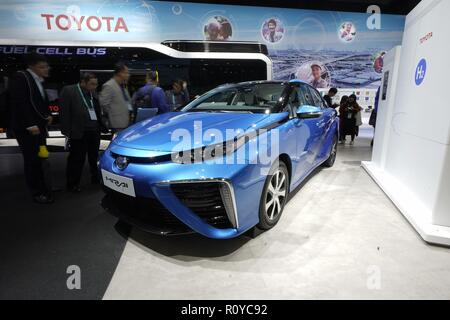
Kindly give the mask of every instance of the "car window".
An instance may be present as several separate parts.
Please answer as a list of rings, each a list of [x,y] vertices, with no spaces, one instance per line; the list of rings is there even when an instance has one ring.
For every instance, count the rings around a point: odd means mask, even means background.
[[[301,85],[298,89],[299,93],[299,97],[301,97],[301,101],[300,99],[301,104],[299,105],[311,105],[311,106],[315,105],[314,99],[313,98],[309,90],[307,85]]]
[[[255,112],[259,113],[264,112],[272,112],[278,108],[282,100],[283,94],[286,87],[283,83],[257,83],[255,84],[247,84],[240,86],[229,88],[220,89],[215,91],[210,94],[195,100],[183,109],[185,111],[232,112]]]
[[[314,89],[310,87],[308,87],[308,89],[310,92],[310,94],[314,102],[313,105],[322,108],[326,108],[326,106],[320,94]]]
[[[233,89],[229,89],[218,93],[213,95],[210,97],[204,100],[204,103],[212,104],[217,105],[230,105],[232,102],[235,96],[236,96],[237,90]]]
[[[294,87],[289,96],[288,102],[285,107],[282,111],[287,112],[289,112],[291,116],[294,115],[295,115],[300,104],[298,92]]]

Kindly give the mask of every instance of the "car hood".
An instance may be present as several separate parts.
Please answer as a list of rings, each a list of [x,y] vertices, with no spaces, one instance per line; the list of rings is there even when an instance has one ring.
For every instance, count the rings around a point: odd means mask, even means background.
[[[156,116],[150,119],[142,121],[128,128],[120,133],[113,142],[113,145],[121,147],[151,151],[166,152],[172,152],[192,149],[230,140],[244,132],[264,128],[287,117],[288,113],[271,114],[229,113],[196,112],[172,112]]]

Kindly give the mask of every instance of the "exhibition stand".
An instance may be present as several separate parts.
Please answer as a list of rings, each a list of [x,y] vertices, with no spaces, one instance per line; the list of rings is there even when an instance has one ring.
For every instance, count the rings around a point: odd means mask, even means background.
[[[448,71],[450,67],[448,56],[450,46],[448,35],[450,31],[450,22],[447,18],[450,7],[450,1],[436,0],[423,0],[406,18],[402,48],[396,47],[386,55],[384,73],[379,105],[372,162],[363,162],[363,166],[423,238],[426,242],[450,246],[450,108],[447,101],[441,98],[448,90]]]

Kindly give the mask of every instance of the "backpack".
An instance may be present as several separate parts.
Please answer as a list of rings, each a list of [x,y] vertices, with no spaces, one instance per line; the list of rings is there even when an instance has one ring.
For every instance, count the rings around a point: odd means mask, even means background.
[[[152,107],[151,104],[153,90],[154,90],[155,86],[150,84],[148,84],[136,91],[135,106],[137,108],[148,108]]]

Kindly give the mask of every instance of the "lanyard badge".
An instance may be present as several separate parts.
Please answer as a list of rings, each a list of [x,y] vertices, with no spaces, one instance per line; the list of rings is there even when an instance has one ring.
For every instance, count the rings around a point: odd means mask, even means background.
[[[93,101],[93,97],[91,92],[90,97],[90,105],[88,105],[88,104],[83,93],[79,84],[78,83],[77,87],[80,95],[83,101],[83,102],[89,113],[90,120],[95,121],[97,121],[97,117],[95,111]]]

